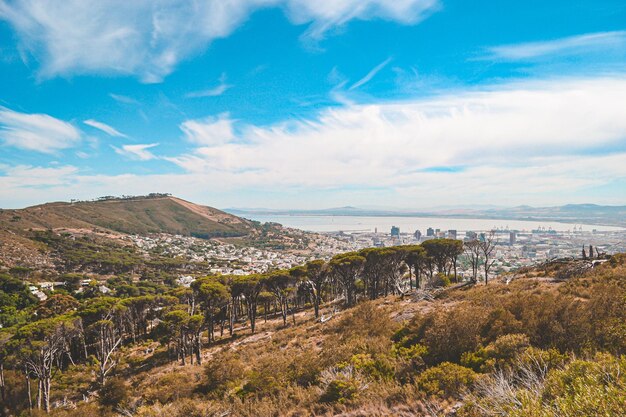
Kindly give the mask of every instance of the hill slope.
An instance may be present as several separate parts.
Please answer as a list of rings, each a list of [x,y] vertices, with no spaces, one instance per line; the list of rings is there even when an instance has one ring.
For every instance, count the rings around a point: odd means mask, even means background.
[[[114,199],[100,201],[69,203],[63,202],[51,203],[15,210],[0,210],[0,229],[18,232],[29,229],[50,229],[65,228],[86,229],[101,228],[116,232],[132,234],[166,233],[207,238],[212,237],[232,237],[249,235],[254,229],[253,224],[246,220],[210,207],[197,205],[175,197],[165,196],[150,198]]]

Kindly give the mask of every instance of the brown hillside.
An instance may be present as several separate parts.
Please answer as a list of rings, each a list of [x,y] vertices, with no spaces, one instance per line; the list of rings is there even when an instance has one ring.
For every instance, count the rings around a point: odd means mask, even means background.
[[[155,198],[115,199],[100,201],[71,203],[61,202],[50,203],[16,210],[0,210],[0,229],[14,231],[18,233],[30,229],[56,229],[60,228],[89,229],[106,229],[117,232],[132,234],[163,233],[177,234],[207,238],[212,237],[231,237],[248,235],[254,228],[251,222],[210,207],[197,205],[175,197],[159,197]]]

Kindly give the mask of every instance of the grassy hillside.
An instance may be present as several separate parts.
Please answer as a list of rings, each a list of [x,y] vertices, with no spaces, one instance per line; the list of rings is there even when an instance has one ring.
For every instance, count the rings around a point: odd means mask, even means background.
[[[511,281],[495,280],[488,285],[461,285],[438,290],[414,292],[404,297],[390,296],[340,311],[335,304],[322,306],[323,321],[315,320],[310,309],[300,310],[284,324],[280,317],[259,317],[256,334],[251,334],[247,321],[236,322],[234,336],[221,335],[202,352],[202,364],[180,365],[168,342],[159,341],[159,325],[137,343],[127,343],[119,354],[119,363],[99,393],[99,398],[84,403],[81,398],[94,395],[93,373],[97,362],[67,366],[54,380],[54,400],[59,402],[52,416],[110,416],[131,415],[140,417],[247,416],[452,416],[463,417],[498,416],[536,417],[561,416],[587,417],[593,415],[626,416],[626,326],[626,256],[618,254],[602,265],[570,280],[557,279],[561,264],[523,271]],[[12,401],[25,401],[24,377],[16,370],[6,373]],[[95,299],[78,309],[85,318],[92,312]],[[183,302],[189,292],[171,292]]]
[[[175,197],[160,197],[156,198],[117,199],[89,202],[65,203],[50,203],[17,210],[0,210],[0,229],[5,230],[22,231],[28,229],[55,229],[59,228],[74,229],[92,229],[97,228],[129,234],[166,233],[208,238],[213,237],[234,237],[247,235],[254,229],[251,222],[210,207],[197,205]]]

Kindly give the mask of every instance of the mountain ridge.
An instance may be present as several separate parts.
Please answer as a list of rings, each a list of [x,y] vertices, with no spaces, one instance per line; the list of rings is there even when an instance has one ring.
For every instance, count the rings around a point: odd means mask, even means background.
[[[207,238],[216,237],[237,237],[249,235],[256,229],[253,222],[208,206],[198,205],[174,196],[157,196],[157,197],[111,198],[90,201],[45,203],[21,209],[0,209],[0,228],[19,232],[29,229],[56,229],[60,228],[99,229],[113,232],[131,234],[166,233]]]

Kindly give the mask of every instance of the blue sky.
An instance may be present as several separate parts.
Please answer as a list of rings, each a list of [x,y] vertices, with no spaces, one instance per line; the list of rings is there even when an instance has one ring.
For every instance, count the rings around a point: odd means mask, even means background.
[[[0,1],[0,207],[21,207],[46,201],[165,191],[201,203],[222,207],[315,208],[347,205],[415,208],[485,204],[510,205],[551,205],[587,202],[626,205],[626,4],[622,1],[554,1],[338,0],[331,2],[303,0],[163,1]]]

